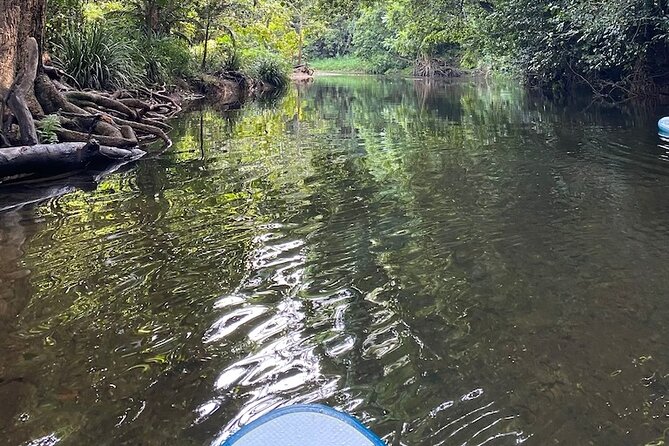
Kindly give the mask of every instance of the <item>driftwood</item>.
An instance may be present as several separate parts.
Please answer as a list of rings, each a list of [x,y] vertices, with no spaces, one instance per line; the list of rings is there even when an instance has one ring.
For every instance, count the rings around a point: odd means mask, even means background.
[[[142,157],[147,153],[137,148],[125,149],[100,145],[96,140],[92,140],[87,143],[61,143],[57,144],[25,146],[5,148],[0,150],[0,178],[15,180],[19,178],[42,176],[51,176],[57,174],[91,168],[100,169],[107,165],[133,161]]]

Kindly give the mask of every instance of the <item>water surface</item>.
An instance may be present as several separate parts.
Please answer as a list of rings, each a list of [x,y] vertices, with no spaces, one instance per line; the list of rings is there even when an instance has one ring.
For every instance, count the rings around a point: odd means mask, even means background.
[[[175,149],[105,178],[97,188],[85,188],[41,204],[0,212],[0,443],[11,445],[214,445],[248,421],[273,408],[291,403],[322,402],[357,415],[392,445],[483,445],[547,444],[642,445],[662,440],[669,423],[669,154],[653,131],[663,108],[556,103],[532,96],[516,86],[482,81],[452,84],[357,77],[328,77],[290,91],[284,97],[225,113],[209,106],[183,115],[175,124]]]

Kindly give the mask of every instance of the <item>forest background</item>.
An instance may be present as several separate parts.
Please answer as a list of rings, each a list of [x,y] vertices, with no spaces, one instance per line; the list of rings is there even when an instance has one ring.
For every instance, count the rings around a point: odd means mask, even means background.
[[[208,73],[243,70],[254,76],[281,83],[292,66],[308,62],[319,69],[383,74],[395,72],[423,76],[448,73],[444,67],[517,76],[530,84],[556,90],[582,84],[602,94],[658,95],[669,81],[669,25],[667,0],[485,0],[172,0],[90,1],[74,0],[50,0],[47,6],[46,46],[55,61],[84,87],[103,89],[123,87],[139,83],[164,83]]]

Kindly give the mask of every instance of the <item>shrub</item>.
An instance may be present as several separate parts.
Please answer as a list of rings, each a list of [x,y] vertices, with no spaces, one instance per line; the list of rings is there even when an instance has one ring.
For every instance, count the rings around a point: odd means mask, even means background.
[[[186,78],[192,77],[194,70],[194,61],[190,51],[186,42],[180,39],[172,37],[156,37],[141,38],[139,46],[144,56],[145,64],[145,77],[148,82],[158,84],[167,82],[175,77]]]
[[[401,69],[405,67],[406,63],[400,56],[393,46],[397,40],[396,31],[390,28],[387,18],[388,13],[387,9],[387,5],[380,4],[375,7],[369,7],[365,8],[356,23],[356,32],[353,37],[353,52],[356,57],[368,61],[369,72],[375,74],[382,74],[391,70]]]
[[[341,18],[336,20],[326,29],[321,31],[319,35],[308,43],[304,50],[305,56],[316,59],[326,59],[340,57],[350,54],[351,49],[351,45],[355,27],[354,21],[351,19]]]
[[[538,2],[534,0],[508,0],[499,4],[487,20],[489,47],[504,55],[510,55],[518,68],[532,82],[542,86],[550,86],[573,83],[586,83],[600,94],[608,94],[612,90],[620,89],[626,93],[644,94],[646,89],[652,91],[655,80],[666,76],[669,59],[666,50],[666,43],[669,36],[669,28],[666,16],[669,11],[666,3],[641,0],[609,0],[598,2],[591,0],[563,0],[552,2]]]
[[[288,70],[287,65],[274,58],[265,57],[257,60],[253,65],[251,72],[254,77],[262,81],[275,88],[280,89],[286,87],[289,81]]]
[[[131,43],[111,30],[96,24],[89,27],[68,29],[54,46],[55,63],[76,80],[80,87],[102,90],[116,89],[132,86],[141,83],[141,65],[137,63],[138,53]]]
[[[314,69],[319,71],[334,72],[366,73],[371,72],[372,68],[368,61],[354,56],[349,55],[340,57],[332,58],[310,60],[309,65]]]

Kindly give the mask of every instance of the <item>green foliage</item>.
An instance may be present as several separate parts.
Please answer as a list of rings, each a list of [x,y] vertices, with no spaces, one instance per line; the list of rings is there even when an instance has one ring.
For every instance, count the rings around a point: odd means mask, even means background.
[[[61,126],[59,116],[54,114],[51,114],[46,116],[40,120],[36,122],[38,136],[41,143],[46,144],[54,144],[58,142],[57,131],[61,129]]]
[[[352,49],[352,43],[355,27],[355,23],[352,19],[342,18],[333,21],[326,26],[317,30],[305,49],[307,57],[328,59],[349,55]]]
[[[241,69],[243,62],[241,54],[234,48],[229,39],[222,37],[208,41],[208,50],[206,64],[203,71],[207,73],[214,73],[220,71],[238,71]],[[194,59],[199,61],[200,69],[202,69],[202,62],[204,51],[204,43],[190,47],[191,54]]]
[[[344,57],[329,58],[310,60],[309,64],[313,69],[321,71],[330,72],[366,73],[370,73],[372,69],[366,60],[353,56],[342,56]]]
[[[124,8],[116,14],[129,20],[148,38],[169,36],[174,32],[178,33],[182,32],[188,19],[189,13],[194,4],[190,1],[166,0],[130,0],[124,3]]]
[[[354,55],[368,61],[371,73],[383,73],[395,68],[402,68],[407,65],[407,61],[402,59],[397,51],[394,50],[392,42],[395,37],[395,30],[389,27],[386,18],[387,11],[381,4],[373,8],[365,8],[356,22],[356,33],[353,38]]]
[[[97,24],[90,26],[71,28],[64,32],[60,40],[54,44],[54,54],[56,64],[75,79],[82,88],[88,88],[104,90],[128,87],[139,84],[142,79],[141,63],[142,59],[131,42],[119,35],[115,31]]]
[[[293,27],[294,11],[283,6],[277,1],[260,2],[257,7],[249,10],[229,25],[236,38],[236,49],[246,66],[253,66],[256,61],[267,58],[278,57],[286,61],[295,61],[299,47],[299,38]],[[230,42],[228,35],[221,40]]]
[[[67,71],[82,79],[85,86],[108,88],[135,83],[139,80],[160,83],[175,77],[190,77],[197,68],[209,72],[245,68],[256,71],[270,60],[297,64],[302,53],[307,59],[317,59],[316,68],[323,70],[382,73],[432,63],[475,68],[479,67],[520,73],[533,83],[546,86],[582,83],[597,88],[618,89],[629,93],[663,82],[669,83],[669,8],[666,0],[554,0],[548,3],[529,0],[266,0],[232,0],[222,3],[212,0],[132,0],[128,2],[110,1],[55,0],[49,4],[50,28],[56,36],[56,52]],[[58,32],[65,26],[80,28],[84,21],[84,33]],[[272,79],[276,73],[268,69],[262,74]]]
[[[602,79],[615,82],[623,81],[642,72],[654,71],[652,65],[667,65],[667,40],[669,29],[666,4],[643,0],[608,0],[596,2],[592,0],[564,0],[545,3],[528,0],[505,0],[499,4],[488,20],[489,39],[497,44],[488,47],[499,54],[511,54],[517,67],[532,80],[541,84],[586,80],[595,81]]]
[[[45,35],[49,43],[56,41],[59,36],[74,24],[83,22],[83,0],[49,0],[46,6],[47,10],[46,13],[48,18]]]
[[[252,76],[275,88],[280,89],[284,88],[288,85],[289,79],[289,69],[287,65],[276,58],[271,58],[267,57],[256,61],[251,70]]]
[[[460,59],[462,42],[467,34],[468,23],[465,11],[466,2],[438,1],[387,0],[358,5],[358,14],[353,19],[338,17],[328,24],[328,31],[323,33],[317,42],[311,44],[310,51],[327,54],[335,51],[329,48],[343,47],[369,63],[372,72],[380,73],[405,68],[416,61],[436,57],[448,60],[457,65]],[[350,22],[352,26],[344,26]],[[349,48],[347,39],[351,41]]]
[[[247,69],[258,71],[273,83],[283,83],[285,68],[275,69],[297,59],[305,39],[313,33],[317,23],[311,16],[313,2],[272,0],[257,2],[250,0],[233,0],[223,3],[212,0],[132,0],[128,2],[110,1],[55,0],[50,3],[48,20],[56,40],[49,45],[62,68],[70,74],[84,87],[98,89],[111,89],[144,83],[164,83],[176,78],[191,78],[197,70],[210,71]],[[66,25],[65,31],[56,31]],[[77,18],[71,21],[68,16]],[[275,59],[277,63],[267,62]]]
[[[520,73],[535,84],[544,85],[583,83],[601,90],[604,86],[632,94],[658,82],[669,83],[669,7],[667,0],[556,0],[549,2],[530,0],[433,0],[320,0],[321,8],[332,12],[332,18],[326,21],[325,30],[307,48],[316,56],[330,56],[345,43],[349,29],[352,34],[352,53],[368,62],[376,73],[403,66],[418,60],[440,59],[449,64],[472,68],[481,67]],[[352,19],[351,29],[341,25]]]
[[[75,79],[82,88],[109,90],[134,86],[146,83],[165,83],[175,78],[189,78],[194,72],[194,62],[188,43],[182,38],[166,35],[160,36],[152,34],[147,35],[129,25],[118,21],[118,17],[113,11],[109,17],[85,26],[74,26],[63,33],[59,41],[52,44],[56,64]]]
[[[390,29],[399,30],[389,44],[393,50],[404,57],[415,59],[437,57],[452,52],[453,47],[457,47],[461,38],[460,31],[463,26],[464,19],[460,8],[462,4],[453,4],[447,1],[430,2],[402,0],[390,2],[385,20]]]
[[[139,49],[144,56],[144,61],[145,78],[147,82],[159,84],[167,82],[174,78],[190,78],[194,72],[194,60],[187,43],[183,40],[175,37],[166,36],[160,37],[152,36],[154,37],[140,38],[138,40]]]

